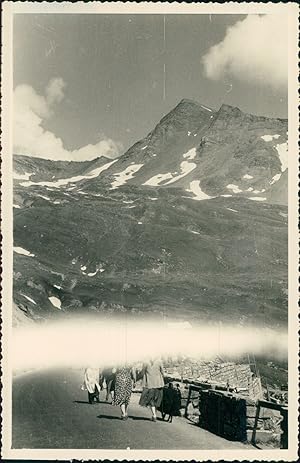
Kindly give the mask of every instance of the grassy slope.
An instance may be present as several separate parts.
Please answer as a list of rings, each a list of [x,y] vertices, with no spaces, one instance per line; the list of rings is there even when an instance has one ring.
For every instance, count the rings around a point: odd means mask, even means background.
[[[48,300],[49,295],[59,295],[65,310],[84,309],[122,305],[129,309],[175,313],[183,317],[240,322],[250,321],[274,325],[287,323],[287,233],[286,220],[279,212],[286,212],[286,207],[264,204],[259,204],[235,198],[210,200],[198,202],[182,198],[176,189],[155,191],[126,187],[108,195],[103,192],[103,197],[83,196],[77,201],[79,195],[65,196],[63,204],[55,205],[42,199],[34,200],[34,192],[26,192],[33,197],[31,207],[15,211],[14,230],[15,245],[24,247],[35,254],[35,258],[15,255],[15,300],[24,303],[24,298],[18,294],[22,291],[33,298],[44,311],[54,312]],[[84,276],[79,268],[84,265],[88,267],[86,272],[94,272],[97,265],[101,265],[105,271],[93,277]],[[26,301],[28,308],[36,312],[38,308]],[[159,196],[159,201],[150,201],[149,196]],[[53,284],[62,286],[61,290],[54,288]],[[231,212],[226,207],[234,209],[239,213]],[[54,197],[62,193],[53,192]],[[124,201],[135,201],[129,204]]]

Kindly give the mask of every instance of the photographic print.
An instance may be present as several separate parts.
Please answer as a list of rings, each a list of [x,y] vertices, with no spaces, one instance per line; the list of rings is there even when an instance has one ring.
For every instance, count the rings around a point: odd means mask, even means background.
[[[3,139],[2,160],[3,286],[2,290],[3,370],[3,457],[13,459],[150,459],[291,461],[297,457],[297,208],[297,8],[295,4],[225,4],[85,3],[5,3],[3,37]]]

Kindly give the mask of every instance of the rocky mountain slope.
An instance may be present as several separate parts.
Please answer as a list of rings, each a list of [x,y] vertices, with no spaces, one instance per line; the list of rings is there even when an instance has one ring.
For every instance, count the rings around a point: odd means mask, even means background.
[[[124,312],[139,316],[147,312],[197,320],[286,325],[287,314],[287,121],[243,114],[239,109],[223,105],[218,112],[190,100],[183,100],[142,140],[138,142],[117,160],[99,159],[83,163],[56,162],[21,156],[14,156],[14,299],[19,309],[32,318],[41,319],[63,313],[94,312]]]

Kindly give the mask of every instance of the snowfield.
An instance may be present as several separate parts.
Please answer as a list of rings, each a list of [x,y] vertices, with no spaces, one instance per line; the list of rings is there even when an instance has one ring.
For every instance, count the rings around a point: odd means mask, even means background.
[[[34,257],[35,255],[31,253],[25,249],[21,247],[13,247],[13,251],[19,254],[26,256]]]
[[[95,272],[91,272],[87,274],[89,277],[93,277],[94,276],[98,273],[98,268]]]
[[[240,189],[237,185],[233,184],[228,184],[226,187],[226,188],[231,190],[235,193],[239,193],[243,191],[243,190]]]
[[[247,199],[249,199],[255,201],[266,201],[267,198],[263,197],[251,197]]]
[[[242,177],[245,179],[253,179],[253,176],[249,175],[250,174],[246,174]]]
[[[167,173],[165,174],[158,174],[152,177],[144,183],[142,184],[144,185],[153,186],[157,186],[162,182],[171,178],[172,178],[172,174],[171,173]]]
[[[203,105],[201,105],[202,108],[210,112],[211,112],[213,111],[209,108]]]
[[[135,173],[139,171],[144,164],[134,164],[129,166],[123,171],[115,174],[113,174],[115,178],[116,179],[112,182],[110,190],[113,190],[125,184],[131,179],[133,178]]]
[[[267,142],[274,140],[272,139],[277,139],[281,136],[278,134],[274,134],[276,135],[265,135],[261,136],[262,139]]]
[[[194,194],[194,197],[191,198],[194,200],[202,200],[211,199],[212,197],[203,192],[200,186],[200,182],[199,180],[195,180],[195,181],[190,182],[190,188],[188,189],[186,189],[186,191]]]
[[[270,185],[274,184],[276,182],[281,178],[281,174],[275,174],[277,175],[273,176],[271,182],[270,180]]]
[[[20,293],[23,297],[24,297],[29,301],[36,305],[36,303],[33,299],[28,296],[24,294]]]
[[[281,163],[281,171],[284,172],[288,167],[288,147],[287,143],[283,143],[281,144],[277,144],[275,147],[278,153]]]
[[[183,158],[187,159],[192,160],[195,158],[197,153],[196,152],[196,148],[193,148],[191,149],[187,152],[184,154],[183,153]]]
[[[157,186],[166,180],[169,180],[163,185],[168,185],[173,183],[184,177],[195,169],[197,166],[197,164],[186,161],[181,161],[180,167],[181,173],[176,176],[177,172],[172,173],[170,172],[163,174],[158,174],[152,177],[142,185]],[[190,160],[194,159],[196,155],[196,149],[195,147],[183,154],[183,158]]]
[[[33,173],[29,173],[25,172],[24,174],[20,174],[14,171],[13,174],[13,179],[20,180],[26,180],[28,181],[32,175],[36,175]]]
[[[172,179],[165,183],[165,185],[168,185],[175,182],[184,177],[195,169],[198,166],[194,163],[190,163],[187,161],[183,161],[180,165],[181,170],[181,174],[178,175],[172,178]]]
[[[60,299],[54,296],[52,296],[48,298],[52,305],[57,308],[60,309],[61,309],[61,303]]]
[[[230,208],[225,208],[228,210],[233,212],[238,213],[238,211]]]
[[[102,166],[91,171],[85,175],[77,176],[65,179],[61,179],[54,182],[34,182],[30,181],[21,183],[20,185],[25,187],[29,187],[35,185],[58,188],[62,186],[66,185],[70,183],[74,183],[78,182],[82,180],[89,179],[97,177],[104,171],[114,164],[118,159],[117,159],[105,164]]]

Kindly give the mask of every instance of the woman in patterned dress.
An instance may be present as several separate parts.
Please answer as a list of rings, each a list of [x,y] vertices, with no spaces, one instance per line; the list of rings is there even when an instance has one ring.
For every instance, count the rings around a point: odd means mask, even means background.
[[[118,368],[116,372],[115,381],[115,392],[114,396],[113,405],[118,406],[119,404],[121,411],[121,420],[128,420],[128,415],[127,411],[132,391],[132,387],[135,387],[136,379],[136,375],[135,370],[131,367],[126,365]]]

